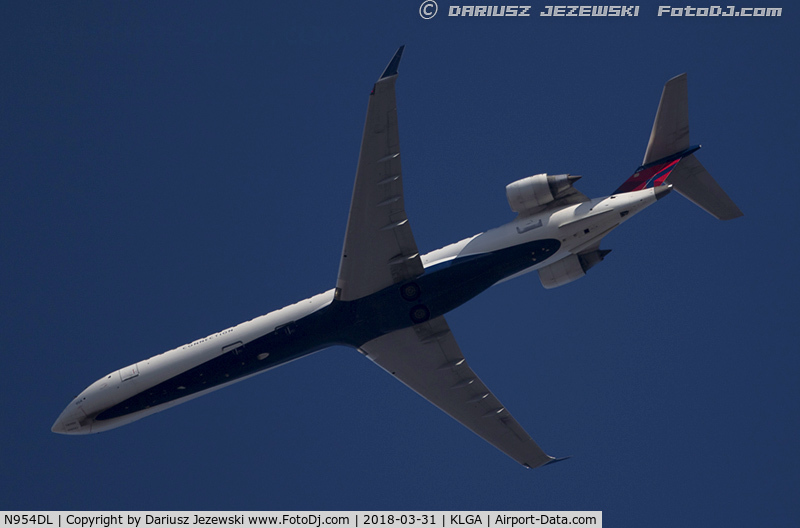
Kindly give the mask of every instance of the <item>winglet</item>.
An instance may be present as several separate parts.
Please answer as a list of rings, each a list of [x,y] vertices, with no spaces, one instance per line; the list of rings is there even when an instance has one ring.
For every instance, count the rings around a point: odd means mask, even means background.
[[[532,466],[526,462],[521,465],[528,469],[532,469],[542,467],[569,459],[572,456],[563,457],[559,458],[555,458],[544,455],[550,459],[546,462]]]
[[[399,63],[401,59],[404,48],[404,45],[401,45],[396,52],[390,62],[387,66],[379,79],[379,81],[392,76],[397,75]]]
[[[554,458],[545,464],[543,465],[545,466],[549,465],[566,460],[572,457],[570,456],[565,456],[567,457],[555,458]]]

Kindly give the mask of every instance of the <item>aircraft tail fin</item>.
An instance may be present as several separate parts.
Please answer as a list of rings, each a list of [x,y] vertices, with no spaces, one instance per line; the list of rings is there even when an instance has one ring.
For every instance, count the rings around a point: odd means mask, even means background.
[[[653,125],[642,165],[645,166],[653,162],[667,157],[673,154],[687,150],[690,146],[689,138],[687,74],[683,73],[669,80],[664,86],[656,116]]]
[[[657,187],[666,183],[672,185],[676,191],[718,219],[726,220],[742,216],[742,212],[696,158],[694,154],[701,146],[690,146],[689,138],[687,77],[685,73],[668,80],[664,87],[642,164],[614,193],[628,192],[643,189],[651,185]]]

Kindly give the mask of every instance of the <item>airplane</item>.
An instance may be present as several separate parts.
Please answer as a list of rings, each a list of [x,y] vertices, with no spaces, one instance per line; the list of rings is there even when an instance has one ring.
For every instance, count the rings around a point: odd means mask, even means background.
[[[405,210],[395,88],[403,47],[399,47],[370,93],[348,220],[335,288],[113,372],[91,384],[69,403],[51,428],[56,434],[83,435],[117,428],[334,345],[351,346],[430,402],[520,464],[532,469],[564,459],[548,456],[469,367],[444,315],[496,284],[536,270],[544,289],[559,287],[583,277],[590,268],[603,261],[609,250],[599,248],[603,237],[647,207],[666,196],[673,189],[719,219],[728,220],[743,214],[694,156],[699,147],[689,144],[687,75],[682,73],[665,84],[642,165],[609,196],[591,199],[572,186],[581,176],[537,174],[515,181],[506,187],[507,202],[517,217],[508,223],[420,256]]]

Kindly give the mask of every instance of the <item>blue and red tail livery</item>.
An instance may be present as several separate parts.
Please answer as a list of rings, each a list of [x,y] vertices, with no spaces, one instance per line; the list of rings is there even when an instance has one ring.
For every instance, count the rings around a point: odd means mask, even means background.
[[[635,173],[631,176],[619,187],[615,190],[613,194],[642,190],[649,187],[657,187],[665,183],[667,179],[682,159],[698,150],[701,146],[695,146],[681,152],[639,167]]]
[[[646,189],[652,182],[652,187],[656,187],[662,185],[666,179],[681,159],[677,159],[669,162],[654,164],[648,167],[642,167],[636,172],[618,188],[612,193],[616,194]]]

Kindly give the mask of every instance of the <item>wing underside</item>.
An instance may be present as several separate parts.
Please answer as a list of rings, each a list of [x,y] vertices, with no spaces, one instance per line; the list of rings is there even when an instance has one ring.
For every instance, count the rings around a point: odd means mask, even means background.
[[[373,88],[369,101],[347,227],[337,282],[336,298],[344,301],[358,299],[401,281],[421,275],[424,270],[404,207],[401,164],[395,90],[398,64],[403,50],[401,46]]]
[[[444,318],[440,316],[427,322],[382,336],[363,345],[360,349],[370,359],[420,395],[491,444],[521,464],[531,468],[538,467],[556,460],[549,456],[539,447],[471,369],[467,363]]]

